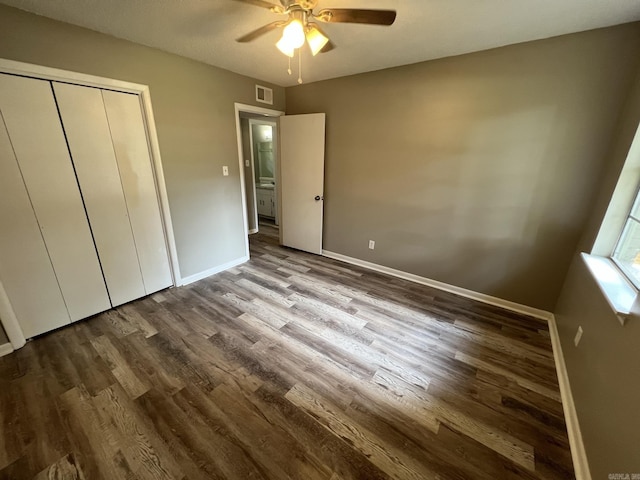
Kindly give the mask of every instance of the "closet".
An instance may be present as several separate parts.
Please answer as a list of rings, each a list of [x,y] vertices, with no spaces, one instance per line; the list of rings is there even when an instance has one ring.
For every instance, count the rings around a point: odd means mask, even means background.
[[[0,277],[25,337],[29,338],[152,293],[173,284],[165,236],[139,96],[133,94],[0,73]]]

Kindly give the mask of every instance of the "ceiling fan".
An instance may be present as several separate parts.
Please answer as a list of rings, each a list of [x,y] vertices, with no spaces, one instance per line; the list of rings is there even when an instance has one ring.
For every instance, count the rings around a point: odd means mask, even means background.
[[[257,29],[235,40],[241,43],[250,42],[275,29],[283,28],[283,35],[276,45],[280,51],[289,57],[293,57],[296,49],[302,47],[306,41],[313,55],[332,50],[335,46],[314,20],[326,23],[353,23],[389,26],[395,22],[396,12],[391,10],[349,9],[342,8],[336,9],[328,8],[313,12],[319,0],[280,0],[279,4],[272,3],[265,0],[234,0],[236,1],[268,9],[274,13],[288,16],[288,18],[272,22]]]

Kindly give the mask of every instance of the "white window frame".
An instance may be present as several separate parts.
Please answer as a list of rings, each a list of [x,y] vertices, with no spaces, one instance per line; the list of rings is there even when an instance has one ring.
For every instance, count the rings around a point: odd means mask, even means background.
[[[613,256],[637,197],[640,196],[640,125],[636,132],[610,202],[593,245],[588,253],[582,253],[582,257],[603,294],[622,325],[632,316],[640,316],[640,290],[629,277]]]
[[[610,257],[618,268],[633,285],[637,290],[640,289],[640,279],[635,278],[628,269],[615,255],[621,242],[622,242],[625,230],[631,222],[636,222],[640,227],[640,218],[635,217],[633,214],[633,207],[640,202],[640,188],[638,188],[634,197],[632,205],[627,214],[623,225],[619,233],[618,238],[612,250]]]

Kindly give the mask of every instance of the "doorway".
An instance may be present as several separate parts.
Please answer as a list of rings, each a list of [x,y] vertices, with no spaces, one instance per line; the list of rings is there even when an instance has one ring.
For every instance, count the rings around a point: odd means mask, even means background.
[[[246,105],[236,104],[236,126],[243,208],[246,256],[249,257],[249,234],[259,231],[259,219],[257,191],[259,186],[268,187],[273,177],[273,196],[275,207],[270,213],[279,225],[275,226],[278,232],[280,244],[315,254],[322,254],[324,183],[325,113],[284,116],[284,112]],[[249,119],[258,119],[267,124],[276,125],[276,130],[272,130],[271,138],[273,143],[270,147],[259,140],[256,153],[250,148],[253,143]],[[273,170],[255,168],[260,159],[260,142],[266,150],[273,149],[265,158],[273,157]],[[243,150],[242,125],[246,117],[246,145]]]
[[[249,135],[248,142],[243,141],[243,145],[249,148],[249,156],[245,149],[245,168],[247,183],[252,182],[253,192],[253,198],[248,200],[247,205],[252,203],[255,207],[252,212],[248,210],[249,228],[249,233],[258,231],[260,222],[278,225],[277,190],[278,192],[276,161],[276,157],[278,150],[277,122],[263,119],[249,118],[248,123],[248,129]],[[247,167],[247,157],[250,157],[251,169]],[[249,170],[251,170],[251,178],[247,179]],[[247,193],[250,197],[251,185]]]
[[[277,227],[279,220],[279,205],[278,172],[279,150],[278,117],[284,115],[284,112],[236,103],[235,108],[241,183],[247,255],[249,255],[249,247],[248,236],[258,232],[260,227],[260,221]]]

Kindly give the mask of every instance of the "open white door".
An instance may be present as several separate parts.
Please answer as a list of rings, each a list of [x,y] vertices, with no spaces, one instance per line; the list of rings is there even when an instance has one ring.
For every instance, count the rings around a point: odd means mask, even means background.
[[[325,113],[312,114],[285,116],[280,117],[280,166],[281,210],[282,215],[280,220],[281,238],[283,245],[316,254],[322,254],[323,200],[324,174]]]

